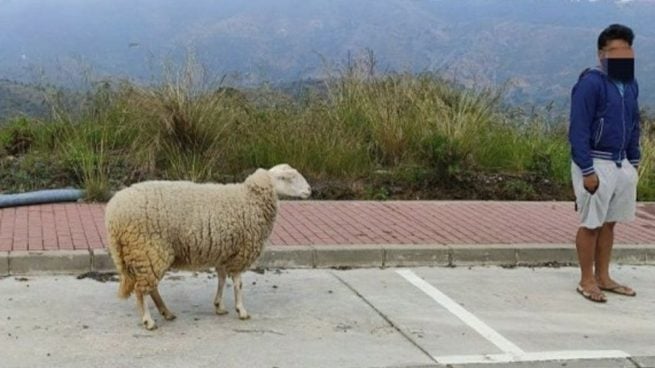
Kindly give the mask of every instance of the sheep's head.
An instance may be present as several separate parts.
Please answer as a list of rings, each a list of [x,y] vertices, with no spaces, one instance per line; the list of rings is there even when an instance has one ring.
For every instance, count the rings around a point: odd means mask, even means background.
[[[311,188],[306,180],[298,171],[287,164],[281,164],[275,166],[268,170],[268,172],[273,182],[274,187],[278,195],[282,197],[288,197],[306,199],[311,195]]]

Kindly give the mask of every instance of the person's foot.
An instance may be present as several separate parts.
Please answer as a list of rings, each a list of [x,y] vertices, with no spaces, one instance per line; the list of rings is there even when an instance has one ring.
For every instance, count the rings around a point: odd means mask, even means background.
[[[599,290],[610,292],[621,295],[633,297],[636,296],[636,292],[628,286],[622,285],[610,279],[601,281],[600,278],[597,282]]]
[[[604,303],[608,300],[605,295],[600,288],[596,285],[588,286],[578,285],[577,290],[583,297],[591,301],[599,303]]]

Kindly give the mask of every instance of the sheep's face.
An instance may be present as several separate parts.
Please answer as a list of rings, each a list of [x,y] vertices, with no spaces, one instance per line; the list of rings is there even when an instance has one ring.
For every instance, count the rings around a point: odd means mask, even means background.
[[[309,198],[311,194],[311,188],[306,180],[297,170],[286,164],[282,164],[275,166],[269,170],[269,174],[272,178],[273,184],[278,195],[282,197],[300,198],[305,199]]]

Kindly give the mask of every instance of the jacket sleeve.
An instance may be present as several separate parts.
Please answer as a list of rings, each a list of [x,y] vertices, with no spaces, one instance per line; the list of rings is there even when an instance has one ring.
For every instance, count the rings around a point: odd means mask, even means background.
[[[598,96],[598,87],[591,77],[583,77],[573,88],[571,96],[570,124],[569,129],[569,142],[571,146],[571,153],[573,162],[581,169],[584,176],[590,175],[594,173],[593,160],[590,153],[591,149],[591,138]]]
[[[630,139],[626,148],[627,157],[630,162],[633,166],[638,166],[640,161],[641,152],[640,151],[640,114],[638,102],[638,87],[637,90],[635,100],[634,125]]]

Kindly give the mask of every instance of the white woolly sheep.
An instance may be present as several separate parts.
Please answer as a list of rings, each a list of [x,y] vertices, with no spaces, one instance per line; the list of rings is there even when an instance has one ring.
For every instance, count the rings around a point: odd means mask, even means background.
[[[224,307],[223,292],[227,276],[231,277],[234,283],[235,307],[240,319],[248,319],[249,315],[243,305],[241,273],[248,269],[261,254],[265,242],[270,235],[277,214],[278,196],[293,197],[307,199],[311,193],[310,185],[299,172],[286,164],[280,164],[268,170],[258,169],[241,184],[198,184],[186,181],[148,181],[133,185],[116,193],[106,206],[106,224],[109,240],[109,249],[120,278],[119,297],[127,298],[134,292],[144,326],[150,331],[156,327],[143,296],[149,295],[164,318],[170,320],[176,318],[165,305],[158,291],[158,284],[169,268],[194,269],[215,267],[218,275],[218,288],[214,302],[216,313],[222,315],[227,313]]]

